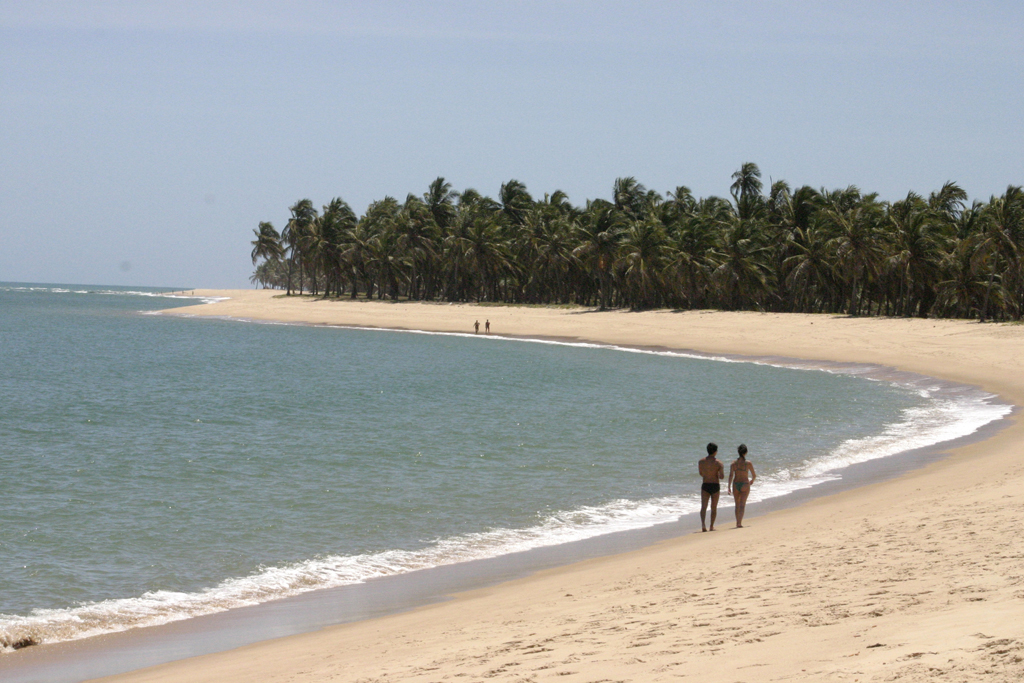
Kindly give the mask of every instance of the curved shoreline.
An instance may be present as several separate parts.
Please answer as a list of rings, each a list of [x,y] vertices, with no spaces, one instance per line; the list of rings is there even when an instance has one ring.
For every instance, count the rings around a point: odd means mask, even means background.
[[[855,376],[859,379],[892,382],[932,394],[947,394],[940,401],[959,401],[964,391],[983,395],[982,390],[933,378],[862,363],[809,362],[791,358],[712,355],[695,351],[643,346],[625,346],[561,338],[494,335],[490,336],[411,329],[398,329],[319,323],[264,321],[217,315],[209,319],[262,324],[308,327],[326,327],[367,332],[393,332],[474,338],[482,342],[520,342],[718,362],[768,366],[783,369]],[[495,553],[450,563],[446,561],[385,575],[389,577],[465,563],[481,566],[479,560],[489,560],[518,566],[517,575],[525,575],[537,570],[649,545],[653,542],[686,534],[694,528],[695,508],[687,504],[670,517],[674,520],[686,520],[681,523],[664,518],[615,529],[596,527],[586,531],[578,528],[575,538],[558,540],[540,539],[530,548],[494,549]],[[879,466],[874,460],[916,452],[913,458],[901,458],[904,467],[917,467],[926,462],[937,459],[951,441],[971,438],[982,427],[962,424],[949,436],[932,433],[916,446],[905,442],[915,440],[911,434],[901,433],[894,443],[887,444],[891,452],[837,464],[833,453],[832,462],[818,462],[817,472],[805,481],[802,476],[790,485],[776,480],[776,490],[763,498],[766,489],[759,487],[761,495],[750,500],[753,515],[800,504],[809,499],[892,477],[892,465]],[[168,612],[153,617],[150,623],[136,616],[130,604],[135,599],[111,600],[89,606],[89,610],[123,610],[132,612],[134,625],[129,630],[112,625],[109,631],[76,636],[61,643],[145,628],[152,628],[249,607],[253,621],[269,617],[257,607],[267,602],[288,600],[307,593],[329,591],[340,586],[311,585],[274,597],[267,596],[255,603],[244,601],[230,607],[222,606],[206,612],[195,602],[189,602],[188,609],[179,616]],[[303,627],[299,607],[294,607],[292,633],[310,631],[324,623],[322,616],[308,618]],[[428,603],[445,596],[435,592],[413,597],[387,611],[394,612]],[[495,582],[488,570],[467,568],[465,573],[473,573],[473,584],[482,585]],[[259,641],[260,628],[248,628],[246,634],[233,634],[235,645]],[[360,615],[349,613],[340,607],[345,616],[336,616],[333,623],[357,621]],[[619,533],[636,536],[611,542],[591,539]],[[982,401],[990,406],[994,395],[971,396],[973,404]],[[844,480],[850,467],[858,466],[854,484]],[[722,502],[723,516],[728,517],[731,503],[727,496]],[[346,586],[381,580],[382,576],[352,582]],[[532,551],[553,546],[565,547],[538,554]],[[504,559],[513,554],[523,554],[511,563]],[[1000,416],[988,418],[984,425],[1001,420]],[[145,312],[174,314],[175,309]],[[469,583],[449,588],[457,593]],[[304,599],[302,603],[307,610],[312,602]],[[948,431],[956,422],[941,425]],[[205,590],[195,594],[200,601]],[[1008,410],[1010,404],[998,403]],[[883,432],[874,437],[881,440]],[[195,317],[184,314],[177,317]]]
[[[1007,372],[1005,366],[1019,367],[1021,354],[1005,353],[1000,354],[1002,347],[1009,345],[1010,349],[1018,352],[1024,349],[1024,329],[1005,326],[988,326],[986,332],[997,330],[1009,330],[1008,341],[996,343],[995,356],[1002,356],[1003,362],[991,363],[987,365],[976,363],[972,366],[966,365],[961,367],[947,366],[938,366],[933,362],[929,362],[928,353],[908,354],[906,350],[907,344],[905,340],[895,339],[882,340],[891,345],[894,344],[901,347],[898,352],[892,351],[879,354],[879,350],[868,345],[866,349],[860,348],[856,345],[848,345],[845,349],[833,346],[828,348],[829,353],[819,353],[815,354],[817,362],[851,362],[857,364],[864,363],[879,366],[878,357],[889,359],[897,355],[903,356],[895,359],[901,362],[884,362],[880,364],[885,367],[892,367],[902,370],[907,370],[917,374],[945,379],[964,384],[969,384],[980,387],[1005,399],[1010,399],[1012,405],[1021,405],[1022,387],[1023,383],[1019,380],[1020,374],[1015,376],[1013,372]],[[197,668],[199,660],[209,663],[210,658],[221,658],[216,661],[223,661],[231,672],[237,674],[241,680],[248,665],[248,657],[253,654],[252,648],[262,651],[275,652],[273,658],[276,662],[281,654],[280,648],[294,647],[288,651],[292,654],[285,657],[285,661],[294,656],[300,656],[304,659],[315,656],[310,647],[315,651],[319,647],[313,645],[314,640],[319,643],[324,644],[317,638],[326,637],[326,633],[337,633],[336,637],[350,639],[354,637],[361,642],[366,642],[368,638],[372,640],[369,630],[370,623],[378,630],[381,623],[386,623],[388,628],[397,628],[399,633],[404,628],[408,628],[410,623],[416,622],[415,616],[430,611],[435,617],[439,616],[436,610],[441,609],[450,620],[444,623],[460,625],[477,623],[472,614],[473,610],[471,607],[468,613],[464,610],[460,612],[458,606],[476,600],[482,599],[479,590],[458,596],[454,601],[442,605],[420,608],[409,614],[401,614],[371,622],[363,622],[346,626],[335,627],[321,634],[312,634],[254,645],[237,652],[227,652],[216,655],[210,655],[194,662],[190,660],[161,666],[154,670],[152,674],[161,676],[153,680],[190,680],[200,672]],[[766,317],[771,320],[780,316],[760,314],[727,314],[700,312],[692,314],[677,314],[669,312],[654,312],[647,314],[627,314],[623,312],[610,312],[599,314],[594,314],[588,317],[600,316],[605,319],[626,318],[630,327],[636,327],[636,322],[640,320],[647,321],[655,318],[659,323],[665,319],[673,317],[677,320],[687,319],[691,321],[695,318],[712,318],[720,322],[724,319],[730,318],[734,319],[716,329],[720,332],[722,327],[727,328],[726,333],[718,336],[709,336],[704,345],[707,350],[700,348],[699,355],[706,353],[716,355],[720,354],[742,356],[742,362],[756,362],[756,357],[779,359],[791,359],[795,356],[804,358],[804,354],[794,353],[762,353],[766,351],[778,351],[777,346],[773,347],[771,343],[766,343],[764,338],[752,341],[748,339],[735,339],[746,335],[751,329],[755,332],[763,332],[765,327],[756,325],[756,318],[761,317],[761,323]],[[389,314],[393,313],[395,309],[428,309],[426,313],[435,313],[439,311],[458,312],[455,316],[441,317],[435,321],[440,329],[430,330],[423,330],[429,332],[434,331],[464,333],[465,327],[462,331],[451,329],[455,323],[465,319],[467,315],[491,314],[493,318],[500,319],[494,315],[496,309],[471,306],[449,307],[432,304],[401,304],[371,303],[361,302],[349,304],[345,302],[312,302],[308,300],[298,299],[284,302],[294,309],[298,309],[295,314],[305,318],[321,316],[324,308],[339,307],[345,307],[343,317],[348,316],[349,321],[352,317],[359,318],[366,315],[378,315],[382,309]],[[985,441],[963,445],[958,445],[951,456],[924,468],[901,476],[898,481],[902,482],[901,486],[913,485],[917,481],[924,479],[934,479],[939,475],[945,474],[949,475],[952,470],[957,470],[955,479],[962,483],[963,479],[959,476],[962,472],[965,459],[973,457],[982,457],[988,460],[996,459],[1003,463],[1006,453],[999,447],[1004,443],[1013,443],[1015,438],[1019,438],[1021,429],[1018,418],[1019,414],[1015,413],[1001,422],[1009,426],[992,436],[985,434],[990,437]],[[624,555],[617,555],[596,560],[589,560],[578,564],[545,571],[535,576],[516,580],[517,590],[525,583],[532,588],[543,585],[554,577],[563,577],[575,575],[581,572],[586,574],[588,569],[595,570],[598,575],[602,576],[605,571],[631,561],[626,559],[638,554],[648,559],[662,557],[666,552],[671,553],[674,548],[676,555],[684,548],[692,548],[693,543],[704,543],[715,546],[716,550],[722,550],[722,540],[730,534],[723,534],[715,538],[685,536],[677,539],[666,541],[653,548],[629,552]],[[810,512],[808,508],[827,507],[845,503],[846,499],[876,499],[877,503],[879,489],[888,489],[892,482],[882,482],[814,501],[795,508],[773,512],[767,516],[751,519],[759,528],[756,533],[758,537],[756,541],[760,543],[763,539],[761,532],[762,527],[768,526],[777,527],[771,530],[778,532],[777,526],[781,523],[785,524],[788,519],[795,518],[799,521],[803,518],[807,518],[809,513],[813,517],[815,512]],[[664,343],[666,335],[651,334],[647,331],[634,329],[624,330],[620,328],[607,330],[597,330],[604,333],[598,339],[596,334],[589,338],[587,332],[593,333],[595,329],[593,325],[569,325],[570,331],[580,333],[573,335],[557,335],[560,339],[577,343],[595,343],[603,346],[612,345],[624,345],[630,338],[635,339],[642,337],[641,341],[649,341],[652,337],[660,343],[628,344],[632,346],[643,347],[647,349],[657,348],[667,350],[680,348],[679,344],[674,344],[670,347]],[[829,317],[807,316],[794,316],[805,319],[797,321],[803,324],[804,330],[811,325],[825,323],[824,327],[831,327],[848,328],[852,326],[864,327],[865,322],[869,324],[877,322],[885,323],[880,327],[890,327],[899,326],[903,323],[910,322],[910,327],[917,328],[917,333],[920,335],[921,323],[927,324],[933,321],[886,321],[837,319]],[[383,662],[373,657],[372,652],[364,651],[361,660],[357,657],[358,661],[350,662],[348,670],[354,673],[358,672],[365,676],[381,669]],[[164,313],[195,315],[212,315],[224,318],[222,304],[195,306],[186,311],[182,309],[173,309]],[[551,319],[564,326],[567,321],[574,321],[581,317],[577,311],[566,312],[562,310],[555,311],[545,310],[544,315],[538,317]],[[378,325],[352,324],[348,322],[340,323],[345,326],[358,327],[385,328],[411,331],[407,324],[414,321],[405,320],[406,325]],[[485,594],[503,595],[507,597],[510,591],[515,592],[510,585],[506,584],[493,589],[483,589]],[[299,319],[286,320],[282,322],[301,322],[307,324],[340,324],[336,322],[325,320],[322,316],[319,320]],[[601,651],[611,657],[614,652],[621,657],[630,653],[622,648],[611,646]],[[464,653],[469,653],[473,648],[472,642],[482,637],[479,632],[476,637],[467,642],[460,641],[459,645]],[[944,324],[945,328],[955,327],[955,333],[961,335],[965,325],[971,325],[975,328],[982,328],[976,323],[957,324],[955,321],[952,326]],[[592,584],[598,592],[610,582],[615,582],[599,578]],[[538,327],[550,331],[551,327],[548,320],[541,320],[539,324],[534,325],[530,332],[535,332]],[[613,593],[604,595],[606,605],[616,602],[617,594]],[[453,666],[463,666],[467,660],[465,656],[448,662]],[[310,316],[309,311],[314,310],[305,305],[313,303],[320,304],[316,308],[321,310],[316,316]],[[950,482],[944,481],[937,487],[944,490],[951,488],[955,490],[956,486],[950,486]],[[963,344],[959,344],[960,349],[948,345],[945,350],[952,350],[959,354],[963,353]],[[268,317],[262,319],[267,321],[272,320],[279,320],[274,311],[268,311]],[[891,493],[887,495],[883,493],[880,501],[892,503]],[[981,468],[968,466],[966,469],[971,473],[977,475]],[[337,320],[339,310],[327,311],[332,315],[326,316]],[[775,633],[770,640],[777,641],[784,636]],[[706,671],[712,675],[711,679],[716,680],[713,666]],[[845,356],[855,356],[851,358],[833,357],[824,358],[820,356],[843,356],[846,350]],[[830,337],[836,335],[834,330],[827,334],[818,336]],[[920,372],[922,368],[937,370],[929,373]],[[522,311],[506,311],[498,309],[500,313],[524,312]],[[977,455],[982,450],[988,450],[990,453],[983,455]],[[800,348],[801,344],[790,344],[790,348]],[[412,652],[410,662],[418,661]],[[668,333],[679,333],[678,329],[670,329]],[[686,561],[685,557],[681,558],[677,557],[673,561]],[[252,317],[233,314],[227,317]],[[737,353],[741,346],[747,353]],[[786,662],[780,662],[778,666],[785,668]],[[129,674],[124,680],[135,680]],[[476,630],[486,634],[487,628]],[[785,322],[792,325],[795,320],[791,319]],[[827,347],[819,346],[818,351],[823,351]],[[681,613],[684,617],[687,611],[683,608]],[[516,334],[508,336],[520,337],[525,335]],[[794,666],[793,662],[789,662],[790,670]],[[352,316],[353,311],[359,312],[357,316]],[[982,341],[989,341],[988,337],[984,336]],[[688,344],[686,348],[693,348],[696,346]],[[939,476],[940,479],[949,479],[948,475],[944,477]],[[219,673],[223,675],[227,672],[222,669]],[[528,309],[525,313],[537,313]],[[864,357],[865,354],[873,357],[869,359]],[[802,348],[808,348],[805,341]],[[849,353],[850,349],[854,349],[855,353]],[[940,446],[937,450],[946,450]],[[442,649],[440,641],[437,647]],[[814,534],[804,539],[813,538]],[[328,662],[321,662],[325,667]],[[457,614],[447,614],[450,612],[457,612]],[[549,339],[556,335],[548,335]],[[1016,366],[1014,366],[1014,356],[1016,360]],[[143,676],[143,672],[139,672],[139,676]],[[857,505],[863,506],[863,501]],[[939,351],[944,350],[940,345]],[[246,651],[249,655],[241,654]],[[743,324],[736,324],[739,320]],[[203,309],[198,312],[194,309]],[[603,565],[598,568],[594,565]],[[612,618],[609,623],[615,622]],[[807,678],[813,678],[809,674]],[[739,622],[733,620],[734,624]],[[983,449],[979,446],[986,446]],[[214,309],[218,309],[215,314]],[[549,325],[545,329],[545,324]],[[311,640],[301,640],[307,638]],[[755,320],[751,320],[752,316]]]
[[[592,349],[602,349],[630,353],[639,353],[709,361],[758,365],[798,371],[819,371],[877,381],[893,382],[909,387],[917,387],[923,384],[939,384],[928,389],[929,394],[938,391],[946,394],[966,391],[977,391],[985,396],[977,396],[991,406],[1006,406],[1005,414],[990,419],[968,431],[922,445],[902,449],[891,454],[867,458],[825,470],[841,477],[841,472],[853,464],[862,464],[908,451],[926,450],[932,452],[946,451],[948,443],[971,437],[992,422],[1000,423],[1021,408],[997,395],[985,392],[981,387],[872,363],[812,360],[774,355],[757,356],[722,353],[709,353],[687,348],[673,348],[634,344],[615,344],[602,341],[561,336],[545,336],[485,334],[427,329],[382,327],[330,322],[283,321],[222,315],[208,316],[196,316],[171,309],[155,312],[180,317],[206,317],[212,319],[256,324],[291,325],[306,327],[321,327],[363,331],[448,336],[497,341],[512,341]],[[818,484],[810,484],[795,490],[814,487]],[[792,491],[772,497],[787,497]]]
[[[495,318],[495,335],[687,351],[710,355],[733,355],[746,358],[771,357],[819,362],[860,363],[885,366],[984,388],[1016,405],[1024,405],[1024,384],[992,370],[988,363],[965,363],[961,368],[935,362],[949,359],[960,360],[958,351],[1003,340],[1015,349],[1024,343],[1024,326],[1002,323],[981,324],[974,321],[903,318],[856,318],[826,314],[808,314],[661,310],[636,313],[622,310],[600,312],[589,309],[542,308],[425,302],[375,302],[314,299],[310,297],[286,297],[274,290],[194,290],[193,298],[214,302],[163,310],[161,314],[228,318],[254,321],[328,325],[402,331],[447,332],[472,336],[472,318]],[[935,349],[911,349],[907,345],[922,339],[933,340]],[[782,321],[787,329],[780,335],[760,335]],[[807,336],[798,339],[784,336],[792,332]],[[825,342],[840,341],[845,348]],[[930,357],[940,353],[950,358]],[[933,337],[928,330],[939,330]]]

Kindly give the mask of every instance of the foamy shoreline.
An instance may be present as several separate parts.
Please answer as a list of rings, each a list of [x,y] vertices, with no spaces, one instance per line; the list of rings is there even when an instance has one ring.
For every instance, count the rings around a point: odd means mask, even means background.
[[[950,419],[914,439],[901,435],[879,434],[859,441],[851,446],[864,452],[848,457],[829,457],[809,465],[810,469],[824,476],[819,479],[794,479],[783,490],[772,492],[767,499],[782,496],[841,477],[837,472],[851,465],[864,463],[911,450],[940,448],[946,442],[969,436],[990,422],[1000,420],[1012,412],[1012,404],[1000,402],[999,397],[968,385],[939,381],[933,377],[872,364],[815,361],[777,356],[753,356],[661,348],[646,346],[613,344],[590,340],[582,341],[567,337],[486,334],[413,328],[371,327],[344,323],[268,320],[217,315],[216,319],[248,323],[326,327],[364,331],[447,336],[596,349],[733,363],[761,365],[804,371],[819,371],[856,376],[870,380],[892,382],[913,388],[921,394],[945,394],[946,414],[961,413],[960,419]],[[765,500],[763,489],[766,479],[762,476],[762,484],[748,502],[755,503]],[[153,312],[186,317],[192,315],[169,309]],[[668,521],[661,520],[637,525],[637,529]],[[885,442],[883,446],[871,448],[866,442]],[[968,416],[962,414],[969,412],[977,413],[980,406],[991,409]],[[695,508],[675,511],[682,515],[694,512]],[[724,496],[722,506],[731,507],[730,498]],[[900,425],[907,428],[921,428],[925,425],[909,424]],[[205,304],[231,297],[220,297],[216,299],[204,299]],[[558,541],[541,545],[555,545]],[[608,532],[596,531],[594,535]]]
[[[927,656],[899,652],[913,643],[946,653],[953,647],[960,676],[974,667],[993,667],[985,639],[970,641],[999,611],[1020,606],[1010,583],[983,600],[953,600],[941,584],[955,579],[915,576],[912,580],[932,583],[925,595],[942,593],[944,601],[917,598],[905,614],[903,600],[863,594],[865,585],[883,586],[894,566],[885,552],[849,566],[840,547],[824,568],[818,566],[821,548],[841,538],[870,549],[872,537],[858,526],[865,522],[911,546],[918,539],[905,524],[876,524],[876,518],[927,516],[954,524],[957,517],[932,510],[941,495],[946,507],[993,508],[985,534],[1014,523],[1012,503],[992,501],[991,467],[1004,473],[1013,461],[1013,443],[1021,437],[1017,418],[1010,427],[984,443],[958,448],[953,457],[893,482],[878,484],[751,520],[749,530],[680,538],[649,549],[548,571],[498,588],[472,592],[449,604],[424,607],[414,612],[175,663],[125,676],[123,680],[244,680],[252,678],[256,661],[283,676],[302,668],[312,671],[304,680],[322,680],[335,673],[347,678],[387,674],[390,681],[457,673],[513,679],[527,675],[584,681],[590,673],[615,671],[615,678],[646,680],[671,677],[675,660],[713,680],[734,679],[742,665],[762,666],[761,673],[818,679],[824,674],[860,676],[864,681],[891,670],[894,658],[908,657],[902,668],[915,677]],[[587,313],[569,310],[273,299],[274,292],[196,292],[203,297],[231,296],[226,302],[174,310],[170,313],[466,333],[475,318],[490,318],[495,332],[517,336],[557,337],[616,345],[691,349],[705,353],[877,364],[979,386],[1017,405],[1024,404],[1020,367],[1024,352],[1024,328],[951,321],[888,320],[709,312]],[[693,589],[690,600],[680,600],[686,586],[711,569],[723,589],[750,582],[740,566],[759,576],[771,575],[780,558],[791,558],[810,586],[821,585],[833,604],[800,603],[800,594],[758,580],[749,599],[714,600]],[[938,560],[955,565],[981,539],[946,535],[927,549],[927,562],[900,562],[900,572],[923,572]],[[833,646],[856,650],[858,673],[838,656],[817,657],[800,643],[828,632]],[[917,640],[874,648],[856,640],[882,627],[919,631]],[[921,629],[923,605],[946,610],[942,628]],[[864,595],[883,612],[876,617],[851,609],[849,593]],[[521,629],[523,637],[548,642],[543,648],[507,647]],[[634,643],[624,640],[637,623],[656,624]],[[565,586],[586,586],[586,597],[565,598],[556,594]],[[520,661],[495,673],[502,657]],[[654,599],[647,608],[636,605],[640,593]],[[1002,637],[1019,644],[1019,626]],[[737,533],[752,545],[735,548]],[[923,492],[905,496],[908,482]],[[996,610],[976,615],[984,601]],[[708,651],[730,652],[725,662]],[[962,625],[977,626],[973,631],[954,633]],[[755,638],[734,638],[736,628]],[[704,556],[718,558],[711,566],[699,560]],[[822,609],[831,617],[808,619]],[[586,617],[591,627],[573,630]],[[402,649],[393,642],[419,641]],[[999,487],[1010,488],[1013,481],[1004,477]],[[780,621],[788,627],[768,634]],[[728,529],[728,512],[718,526]],[[800,566],[801,549],[810,566]],[[506,633],[505,622],[520,624]],[[985,570],[999,572],[1002,562]],[[797,547],[782,550],[782,541]]]
[[[554,515],[538,526],[524,529],[502,529],[443,539],[419,551],[388,551],[376,556],[330,556],[287,567],[266,567],[257,574],[232,578],[194,593],[158,594],[111,600],[24,618],[21,626],[15,619],[12,631],[61,637],[63,642],[139,628],[157,626],[298,595],[436,567],[500,557],[570,543],[561,556],[561,565],[582,559],[577,541],[616,532],[630,532],[671,523],[674,533],[658,532],[655,539],[684,534],[691,530],[700,499],[687,488],[682,496],[635,501],[618,500],[597,508],[566,510]],[[766,507],[778,509],[798,504],[807,497],[789,494],[840,480],[849,465],[868,462],[908,450],[926,448],[934,452],[934,444],[970,434],[982,424],[1001,418],[1010,407],[1004,404],[991,405],[989,396],[975,389],[909,373],[863,364],[817,363],[772,357],[750,358],[556,339],[479,335],[478,341],[516,344],[531,343],[711,361],[772,366],[809,372],[847,375],[910,387],[916,394],[945,396],[934,401],[923,420],[920,412],[890,426],[890,430],[850,442],[848,447],[801,467],[772,474],[759,466],[761,476],[750,502],[754,513]],[[472,333],[401,330],[409,335],[475,337]],[[235,635],[237,645],[261,640],[255,632]],[[391,332],[376,328],[329,325],[379,334]],[[314,617],[305,630],[297,621],[291,632],[298,633],[323,623]],[[722,499],[723,515],[729,516],[730,498]],[[865,480],[881,480],[892,475],[886,474]],[[681,517],[689,520],[684,524],[672,524]],[[156,664],[161,660],[151,660],[138,666]],[[309,326],[296,322],[279,324]],[[334,618],[337,623],[352,619]],[[844,482],[838,488],[852,488]],[[412,605],[429,602],[427,598]]]

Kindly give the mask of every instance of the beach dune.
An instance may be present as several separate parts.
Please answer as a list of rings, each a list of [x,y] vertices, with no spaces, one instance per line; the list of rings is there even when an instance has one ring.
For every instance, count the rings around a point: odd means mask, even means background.
[[[895,478],[745,520],[746,529],[732,529],[730,511],[723,511],[716,533],[686,535],[645,549],[556,568],[404,613],[248,646],[105,679],[118,682],[281,681],[663,681],[685,679],[708,681],[1024,681],[1024,539],[1022,535],[1024,430],[1017,411],[999,428],[951,450],[947,458]],[[280,297],[279,291],[196,291],[229,300],[173,310],[173,314],[473,333],[473,320],[489,318],[493,334],[558,338],[729,354],[877,364],[982,387],[1016,406],[1024,405],[1024,326],[959,321],[719,312],[594,312],[577,309],[334,301]]]

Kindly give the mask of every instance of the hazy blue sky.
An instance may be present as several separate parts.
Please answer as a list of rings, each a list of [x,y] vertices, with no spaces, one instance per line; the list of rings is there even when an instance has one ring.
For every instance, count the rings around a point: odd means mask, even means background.
[[[609,195],[614,178],[630,175],[659,192],[687,184],[698,196],[727,195],[731,175],[744,161],[755,161],[767,178],[831,188],[853,184],[891,200],[957,180],[973,198],[986,199],[1024,181],[1024,2],[998,2],[556,2],[292,2],[0,0],[0,280],[167,286],[248,286],[251,231],[263,219],[283,228],[291,204],[306,196],[319,206],[340,195],[360,214],[371,200],[422,192],[436,176],[495,197],[502,182],[518,178],[536,197],[561,188],[574,203]]]

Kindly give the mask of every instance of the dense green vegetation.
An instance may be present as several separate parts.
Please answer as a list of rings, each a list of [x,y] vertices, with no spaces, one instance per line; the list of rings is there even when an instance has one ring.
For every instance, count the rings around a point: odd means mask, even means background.
[[[270,222],[260,223],[253,245],[254,284],[331,297],[552,304],[567,303],[603,307],[754,310],[1021,320],[1024,309],[1024,193],[1019,186],[1009,186],[1003,195],[969,204],[965,191],[949,182],[926,198],[913,193],[891,203],[853,187],[828,191],[774,182],[765,195],[758,166],[748,162],[732,176],[731,200],[713,196],[699,199],[683,186],[663,196],[629,177],[615,180],[611,200],[595,199],[575,207],[561,190],[535,200],[516,179],[502,184],[497,201],[470,188],[460,193],[439,177],[421,197],[410,194],[402,203],[389,196],[372,203],[361,218],[339,197],[318,211],[308,198],[296,203],[280,235]]]

